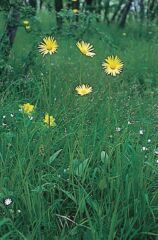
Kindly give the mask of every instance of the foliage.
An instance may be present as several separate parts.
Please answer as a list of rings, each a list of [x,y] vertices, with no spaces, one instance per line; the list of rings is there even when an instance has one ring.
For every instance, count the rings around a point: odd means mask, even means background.
[[[81,27],[76,23],[73,33],[69,25],[64,22],[63,33],[54,30],[55,20],[47,11],[38,13],[35,17],[27,19],[31,27],[31,31],[27,31],[23,25],[19,25],[14,43],[7,64],[7,71],[2,73],[1,78],[6,80],[1,94],[0,131],[0,238],[20,240],[24,239],[71,240],[110,240],[114,239],[119,240],[153,240],[157,238],[158,234],[157,222],[158,218],[157,204],[158,200],[158,192],[157,188],[158,176],[157,113],[158,91],[157,79],[158,75],[156,64],[158,60],[157,34],[157,26],[132,24],[123,30],[101,23],[91,22],[88,29],[86,24]],[[103,60],[111,55],[118,56],[124,64],[123,72],[115,77],[106,75],[102,68]],[[38,47],[43,38],[51,34],[56,39],[59,46],[55,55],[43,57],[38,51]],[[81,55],[76,45],[81,35],[84,41],[92,44],[96,55],[91,58],[86,55]],[[75,91],[77,85],[88,84],[93,90],[84,96],[77,95]],[[46,111],[55,118],[56,126],[52,127],[47,126],[43,121]],[[21,105],[28,102],[35,106],[34,111],[29,114],[21,111]],[[6,199],[11,199],[13,203],[6,205]],[[63,18],[65,22],[67,17],[64,12]],[[1,67],[7,63],[1,61]],[[85,27],[84,35],[80,34]],[[80,33],[75,33],[76,28]],[[64,30],[69,27],[68,31]]]

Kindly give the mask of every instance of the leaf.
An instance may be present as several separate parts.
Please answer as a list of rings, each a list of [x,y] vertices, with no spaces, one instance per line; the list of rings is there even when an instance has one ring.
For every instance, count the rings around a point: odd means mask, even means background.
[[[75,173],[76,175],[81,177],[84,173],[88,165],[88,163],[89,159],[87,159],[83,161],[76,167]]]
[[[101,154],[101,161],[104,163],[106,155],[105,151],[102,151]]]
[[[101,162],[105,164],[106,163],[107,163],[109,158],[108,154],[104,151],[102,151],[101,154]]]
[[[52,155],[49,160],[48,163],[49,164],[53,163],[54,161],[58,156],[62,150],[61,148],[60,150],[59,150]]]
[[[99,182],[98,186],[100,190],[104,190],[107,186],[106,182],[106,178],[104,178],[106,177],[102,178]]]

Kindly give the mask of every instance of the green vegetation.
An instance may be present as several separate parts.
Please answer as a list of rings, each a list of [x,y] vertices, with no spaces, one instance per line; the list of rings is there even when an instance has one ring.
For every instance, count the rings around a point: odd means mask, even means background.
[[[0,119],[0,239],[5,240],[98,240],[151,240],[158,239],[158,147],[157,143],[158,135],[158,86],[157,82],[158,76],[158,35],[156,26],[142,26],[128,25],[123,31],[113,26],[108,26],[102,23],[93,23],[82,37],[72,34],[68,35],[54,30],[51,34],[57,41],[59,47],[56,54],[43,57],[37,49],[44,36],[51,32],[51,21],[55,22],[46,11],[30,21],[31,31],[26,31],[23,26],[19,27],[11,54],[7,64],[7,78],[2,73],[2,89],[0,101],[1,106]],[[124,63],[123,72],[115,77],[106,75],[102,68],[102,62],[110,55],[117,55]],[[76,47],[76,43],[80,38],[93,45],[96,56],[89,58],[82,55]],[[81,84],[89,84],[94,90],[87,96],[78,96],[74,88]],[[47,110],[55,118],[56,126],[52,128],[43,123],[43,119]],[[32,115],[28,115],[20,111],[20,104],[29,103],[34,105],[35,109]],[[12,203],[7,206],[6,199],[11,199]]]

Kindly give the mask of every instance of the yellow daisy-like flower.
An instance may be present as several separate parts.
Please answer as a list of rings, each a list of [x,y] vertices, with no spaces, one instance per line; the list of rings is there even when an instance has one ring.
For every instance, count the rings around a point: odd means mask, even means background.
[[[111,74],[112,76],[116,76],[116,75],[121,73],[123,66],[123,64],[121,60],[116,56],[115,57],[113,56],[109,56],[109,57],[105,59],[104,63],[102,65],[104,70],[108,75]]]
[[[79,49],[83,55],[85,55],[89,57],[91,57],[95,56],[95,53],[91,51],[95,50],[94,49],[93,46],[89,43],[87,43],[83,41],[79,42],[76,43],[78,44],[76,44]]]
[[[50,55],[54,54],[57,50],[58,46],[57,41],[53,38],[49,36],[50,37],[46,37],[44,38],[42,43],[38,46],[39,50],[40,53],[44,55],[48,54],[49,53]]]
[[[55,127],[56,126],[55,119],[55,118],[47,113],[46,113],[44,118],[43,121],[45,123],[49,126],[51,127]]]
[[[32,28],[29,26],[30,25],[26,26],[25,27],[26,30],[30,30]]]
[[[31,114],[34,110],[35,107],[33,107],[35,106],[29,103],[26,103],[20,106],[20,107],[23,112],[27,114]]]
[[[77,9],[73,9],[73,13],[75,13],[75,14],[79,12],[79,10]]]
[[[23,23],[23,24],[25,27],[29,25],[29,21],[28,20],[24,20]]]
[[[75,89],[79,95],[83,96],[88,94],[92,92],[92,87],[88,86],[90,85],[86,85],[82,84],[84,85],[77,86]]]

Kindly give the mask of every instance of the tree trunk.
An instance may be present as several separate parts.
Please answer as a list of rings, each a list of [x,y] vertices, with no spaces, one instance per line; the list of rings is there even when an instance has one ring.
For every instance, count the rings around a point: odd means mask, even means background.
[[[36,10],[37,8],[37,1],[35,0],[29,0],[29,4],[32,5],[30,6]]]
[[[158,2],[154,0],[152,0],[148,2],[148,6],[147,15],[148,20],[153,21],[158,11]]]
[[[40,5],[39,3],[40,9],[42,9],[43,1],[44,0],[40,0]]]
[[[121,8],[123,3],[124,3],[124,0],[120,0],[118,5],[115,10],[113,15],[110,21],[111,23],[114,22],[116,17],[120,11]]]
[[[154,7],[151,13],[151,15],[150,20],[153,21],[157,15],[158,13],[158,2],[156,2]]]
[[[143,21],[145,16],[145,11],[144,4],[144,0],[140,0],[139,4],[140,8],[140,17],[141,21]]]
[[[151,20],[153,12],[154,6],[156,1],[154,0],[149,0],[148,3],[147,16],[148,20]]]
[[[66,5],[67,7],[67,9],[71,9],[72,5],[72,1],[70,0],[68,0]]]
[[[62,28],[62,18],[63,17],[59,16],[59,12],[63,9],[63,1],[61,0],[55,0],[55,6],[56,16],[57,28],[60,29]]]
[[[93,0],[85,0],[86,6],[85,6],[87,11],[88,11],[92,12],[93,8],[92,10],[92,4]]]
[[[133,1],[134,0],[128,0],[124,7],[123,7],[119,21],[119,26],[122,28],[125,26],[126,20],[128,14]]]
[[[104,9],[105,7],[104,16],[104,20],[106,20],[108,24],[110,23],[108,22],[110,22],[108,17],[110,2],[110,0],[105,0],[105,4]]]
[[[6,28],[4,33],[0,41],[0,52],[2,56],[5,60],[8,60],[9,55],[13,45],[17,30],[19,22],[20,16],[19,6],[15,5],[11,7],[9,12],[8,15],[8,19],[6,24]]]

